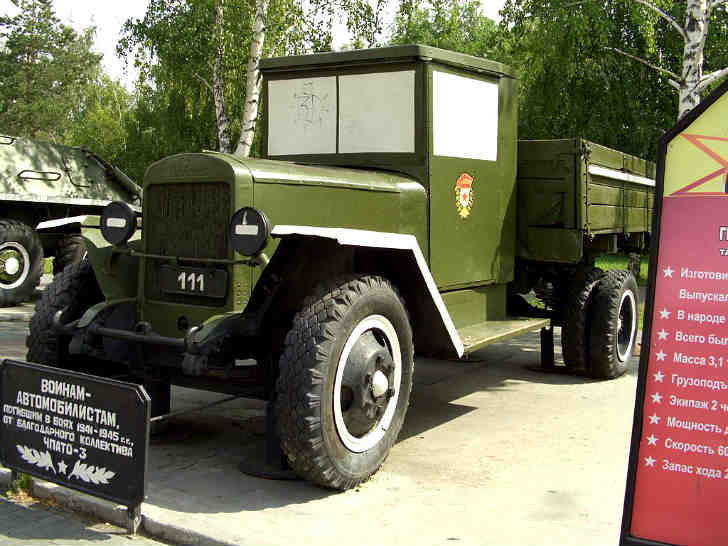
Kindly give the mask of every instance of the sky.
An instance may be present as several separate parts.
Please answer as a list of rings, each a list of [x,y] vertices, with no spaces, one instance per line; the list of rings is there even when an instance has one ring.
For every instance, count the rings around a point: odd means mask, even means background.
[[[112,78],[120,80],[127,88],[131,88],[136,77],[131,60],[127,68],[125,61],[116,56],[116,45],[120,37],[120,31],[124,22],[131,17],[143,18],[148,0],[54,0],[53,4],[56,14],[62,22],[79,30],[92,25],[96,27],[95,49],[103,55],[102,63],[105,70]],[[499,20],[498,13],[504,4],[504,0],[480,0],[484,15],[497,21]],[[349,39],[344,24],[334,29],[334,47],[347,43]],[[17,11],[10,0],[0,0],[0,14],[12,14]]]

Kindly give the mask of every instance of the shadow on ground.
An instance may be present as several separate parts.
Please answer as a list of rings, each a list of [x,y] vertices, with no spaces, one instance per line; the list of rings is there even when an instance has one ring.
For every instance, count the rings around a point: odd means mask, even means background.
[[[149,460],[149,503],[176,511],[200,513],[255,511],[284,506],[299,505],[338,494],[303,481],[284,481],[266,480],[245,475],[237,469],[243,457],[262,460],[265,434],[264,405],[261,401],[241,400],[211,410],[181,415],[170,420],[168,431],[152,438]],[[499,345],[488,347],[476,353],[470,361],[452,361],[418,358],[415,364],[415,381],[410,408],[398,442],[402,442],[460,418],[479,408],[456,402],[474,393],[512,390],[515,383],[575,386],[596,382],[591,379],[566,374],[537,371],[540,356],[538,331]],[[175,395],[175,408],[215,399],[218,395],[180,389],[184,394],[182,401]],[[556,360],[560,362],[560,352],[557,348]]]

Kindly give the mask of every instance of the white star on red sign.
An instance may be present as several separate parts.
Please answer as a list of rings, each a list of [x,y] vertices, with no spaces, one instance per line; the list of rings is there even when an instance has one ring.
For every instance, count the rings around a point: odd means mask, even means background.
[[[658,393],[654,393],[651,395],[653,403],[661,403],[662,397],[663,396]]]
[[[668,332],[663,329],[658,332],[658,339],[661,340],[666,340],[668,335]]]
[[[660,371],[658,371],[658,372],[654,374],[654,377],[655,381],[660,382],[662,382],[664,377],[664,374]]]
[[[669,265],[668,267],[663,270],[664,276],[666,279],[667,277],[671,278],[674,271]]]
[[[654,414],[649,417],[650,421],[650,424],[659,424],[660,418],[656,413],[652,413]]]
[[[657,354],[656,352],[656,357],[658,361],[664,361],[666,354],[661,349]]]
[[[663,319],[669,319],[671,312],[669,311],[665,308],[662,308],[664,309],[660,311],[660,318]]]
[[[647,457],[644,459],[645,463],[646,466],[653,467],[656,460],[650,456],[651,457]]]
[[[657,446],[656,445],[658,438],[653,435],[655,434],[653,434],[646,438],[648,442],[648,445],[655,446]]]

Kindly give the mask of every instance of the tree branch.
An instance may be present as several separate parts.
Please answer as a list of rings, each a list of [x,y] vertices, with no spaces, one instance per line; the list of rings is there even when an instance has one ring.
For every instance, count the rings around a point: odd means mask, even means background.
[[[608,47],[604,48],[622,55],[639,62],[669,77],[670,79],[669,84],[678,89],[680,88],[679,82],[681,78],[678,75],[671,71],[651,63],[641,58],[628,53],[623,51],[616,48]]]
[[[716,8],[722,4],[724,4],[728,3],[728,0],[712,0],[709,7],[710,10]]]
[[[701,91],[714,82],[724,77],[728,76],[728,67],[718,70],[717,70],[703,77],[697,86],[697,90]]]
[[[687,40],[687,34],[684,28],[672,17],[648,0],[634,0],[634,1],[647,7],[654,11],[670,23],[680,34],[684,40]]]
[[[290,31],[294,28],[295,24],[290,24],[286,29],[281,31],[279,36],[275,43],[270,49],[270,52],[277,53],[278,49],[285,41]]]
[[[193,75],[198,79],[214,94],[214,90],[212,86],[211,86],[209,82],[200,76],[195,72],[193,72]]]

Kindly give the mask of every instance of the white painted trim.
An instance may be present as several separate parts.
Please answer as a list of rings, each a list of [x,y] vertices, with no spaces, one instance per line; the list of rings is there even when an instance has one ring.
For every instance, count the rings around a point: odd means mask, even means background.
[[[277,225],[272,229],[272,235],[279,237],[289,235],[302,235],[322,237],[336,240],[340,245],[408,250],[412,252],[419,269],[424,279],[430,295],[438,310],[458,357],[462,357],[464,353],[464,347],[435,283],[414,235],[380,232],[343,228],[325,228],[309,226]]]
[[[66,198],[62,197],[27,194],[0,193],[0,200],[19,201],[27,202],[32,201],[37,201],[54,204],[61,204],[80,205],[104,207],[113,201],[107,200],[101,200],[82,198]],[[135,212],[141,212],[141,208],[138,206],[129,204]]]
[[[88,215],[81,215],[79,216],[67,217],[54,220],[50,220],[41,222],[36,226],[36,230],[46,229],[78,223],[79,224],[83,224]]]
[[[588,168],[589,174],[630,182],[653,187],[655,186],[655,181],[652,179],[612,169],[607,168],[592,164],[590,164]]]

